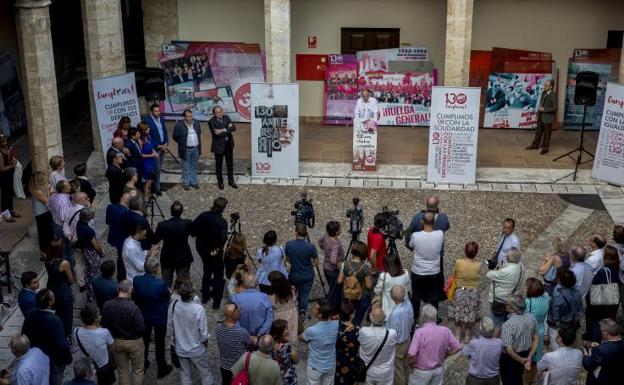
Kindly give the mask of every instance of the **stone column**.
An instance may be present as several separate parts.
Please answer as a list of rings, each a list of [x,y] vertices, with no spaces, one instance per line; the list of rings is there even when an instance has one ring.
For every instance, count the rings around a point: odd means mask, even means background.
[[[473,4],[474,0],[447,0],[447,17],[444,84],[447,86],[468,86],[469,80],[470,57],[472,32]]]
[[[287,83],[291,82],[291,49],[290,45],[291,25],[290,0],[264,0],[265,20],[265,44],[267,68],[267,81]]]
[[[143,18],[143,26],[145,46],[145,53],[146,67],[159,67],[158,57],[164,43],[167,43],[178,39],[178,14],[177,12],[178,0],[142,0]]]
[[[85,46],[85,52],[87,69],[93,142],[95,151],[102,151],[96,111],[92,91],[92,80],[126,73],[121,6],[119,0],[81,0]]]
[[[17,9],[16,16],[16,25],[21,65],[21,79],[24,91],[28,129],[29,147],[34,170],[47,172],[50,156],[63,155],[57,88],[51,35],[49,10],[50,0],[19,0],[14,4]]]

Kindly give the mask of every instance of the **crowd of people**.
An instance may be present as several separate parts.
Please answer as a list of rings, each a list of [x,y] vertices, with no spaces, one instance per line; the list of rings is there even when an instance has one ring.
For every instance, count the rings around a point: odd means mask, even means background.
[[[152,228],[145,216],[145,202],[160,186],[149,187],[149,167],[140,162],[158,159],[157,142],[144,150],[151,131],[159,131],[157,110],[152,107],[153,127],[128,128],[122,124],[107,155],[110,203],[106,210],[107,241],[117,252],[117,256],[107,255],[94,230],[94,194],[84,163],[74,167],[75,178],[67,180],[62,156],[50,159],[50,173],[34,173],[30,186],[39,236],[39,247],[47,274],[46,288],[39,288],[39,274],[30,271],[22,273],[18,305],[25,318],[21,333],[10,340],[15,360],[1,378],[17,384],[62,384],[65,368],[73,362],[75,378],[70,384],[143,384],[146,371],[153,367],[158,379],[167,377],[177,366],[181,384],[191,384],[196,371],[203,385],[216,383],[210,364],[210,345],[217,347],[222,384],[240,383],[245,376],[252,385],[291,384],[444,384],[445,359],[460,353],[469,358],[467,384],[575,384],[584,368],[588,384],[622,384],[618,366],[624,360],[624,344],[616,317],[623,298],[624,258],[624,226],[615,226],[611,241],[600,233],[590,237],[591,250],[554,239],[554,251],[537,266],[524,266],[515,220],[506,218],[494,254],[480,259],[478,243],[468,240],[463,255],[444,276],[445,235],[452,228],[449,216],[440,210],[437,196],[428,197],[425,209],[416,213],[406,232],[405,243],[412,253],[409,270],[386,244],[386,215],[377,214],[364,242],[354,239],[346,252],[340,238],[341,222],[329,221],[321,238],[311,241],[305,223],[295,223],[293,237],[282,245],[275,230],[264,233],[262,248],[248,254],[245,236],[235,232],[228,236],[229,225],[223,215],[229,201],[216,197],[211,208],[192,220],[183,218],[184,206],[176,200],[170,207],[171,217]],[[191,281],[190,268],[195,258],[188,244],[192,237],[203,268],[199,290]],[[321,272],[328,288],[325,297],[310,304],[313,284]],[[80,311],[81,327],[74,326],[73,313],[76,292],[85,296],[86,304]],[[304,344],[308,351],[305,380],[297,377],[296,367]],[[440,319],[439,303],[449,300],[447,320]],[[484,286],[490,311],[483,313],[481,303]],[[212,331],[207,320],[211,311],[219,320]],[[148,360],[150,343],[155,345],[155,366]],[[536,268],[540,276],[531,278],[526,270]],[[123,167],[124,161],[137,167]]]

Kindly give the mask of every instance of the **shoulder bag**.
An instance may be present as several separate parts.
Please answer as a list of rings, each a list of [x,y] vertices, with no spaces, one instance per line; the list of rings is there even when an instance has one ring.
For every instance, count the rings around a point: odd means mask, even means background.
[[[591,285],[590,292],[590,299],[591,305],[596,306],[618,305],[620,300],[619,291],[619,284],[612,282],[610,269],[605,267],[603,270],[605,272],[607,283],[601,284]]]
[[[389,335],[389,331],[387,328],[385,334],[383,341],[377,349],[371,360],[370,360],[368,364],[364,364],[364,361],[358,355],[354,361],[352,367],[357,382],[362,383],[366,382],[367,372],[370,367],[374,362],[387,341]]]
[[[231,385],[250,385],[249,368],[250,358],[252,353],[248,352],[246,354],[245,362],[243,370],[236,375],[232,380]]]
[[[74,333],[79,347],[82,352],[87,358],[91,360],[96,370],[96,374],[98,382],[98,384],[105,385],[110,385],[116,383],[115,369],[114,360],[113,362],[109,353],[109,360],[107,364],[101,367],[100,368],[93,359],[87,352],[80,340],[78,333],[78,328],[76,328]],[[108,347],[107,350],[108,353]]]
[[[179,357],[177,354],[175,346],[175,329],[176,328],[172,327],[172,339],[170,347],[170,356],[172,365],[177,368],[180,368],[180,362]],[[178,302],[178,300],[176,300],[173,305],[172,310],[171,318],[172,320],[172,325],[174,321],[174,316],[175,308]]]

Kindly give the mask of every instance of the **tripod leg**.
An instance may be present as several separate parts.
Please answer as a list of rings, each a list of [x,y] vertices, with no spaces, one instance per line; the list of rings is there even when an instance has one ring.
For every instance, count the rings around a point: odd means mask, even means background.
[[[324,282],[319,268],[318,265],[315,265],[316,270],[318,274],[321,285],[324,295],[325,299],[328,299],[328,295],[325,287],[325,283]]]

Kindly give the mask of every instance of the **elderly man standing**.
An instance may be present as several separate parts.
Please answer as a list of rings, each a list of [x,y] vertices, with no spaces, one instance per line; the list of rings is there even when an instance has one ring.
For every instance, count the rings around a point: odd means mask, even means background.
[[[624,342],[621,335],[621,330],[615,321],[611,319],[605,319],[600,322],[600,328],[602,335],[602,343],[599,345],[589,350],[585,350],[582,363],[584,368],[588,371],[587,380],[587,385],[618,385],[622,383],[622,364],[624,361]]]
[[[240,309],[240,326],[247,330],[251,336],[259,337],[269,332],[274,318],[273,307],[271,300],[266,294],[258,290],[256,274],[248,273],[243,277],[243,282],[245,290],[235,295],[232,300]]]
[[[230,385],[233,376],[232,372],[232,368],[241,356],[243,356],[247,349],[252,344],[252,340],[248,332],[239,325],[240,311],[237,305],[232,302],[226,303],[223,310],[224,320],[216,323],[215,331],[220,358],[220,368],[222,380],[222,385]]]
[[[387,328],[396,330],[396,349],[394,365],[394,384],[399,385],[407,385],[409,377],[409,363],[408,350],[410,343],[410,333],[414,324],[414,318],[413,309],[410,302],[406,300],[406,289],[402,286],[394,286],[391,290],[391,297],[395,304],[395,306],[387,319]]]
[[[207,348],[209,335],[206,313],[202,305],[193,300],[195,296],[192,284],[185,281],[180,286],[178,292],[180,299],[171,303],[168,312],[168,327],[172,332],[175,343],[175,350],[180,360],[180,384],[185,385],[190,385],[192,381],[192,366],[197,369],[202,385],[214,385],[214,380],[210,368],[210,356]]]
[[[66,239],[73,245],[78,239],[76,229],[80,218],[80,214],[85,207],[90,207],[90,202],[86,193],[82,192],[76,192],[73,197],[73,204],[67,211],[63,220],[63,231]],[[94,222],[92,219],[88,224],[93,227]]]
[[[360,344],[359,355],[368,367],[365,385],[392,385],[394,383],[394,364],[397,340],[397,331],[394,329],[389,329],[384,326],[385,322],[385,315],[380,307],[373,307],[370,313],[371,326],[361,328],[359,334],[358,340]]]
[[[590,265],[585,261],[586,257],[586,249],[581,246],[576,246],[570,251],[571,263],[570,270],[573,272],[576,278],[576,287],[579,291],[583,300],[590,289],[593,278],[592,269]]]
[[[604,248],[607,244],[606,238],[602,235],[598,234],[594,234],[590,239],[591,248],[592,250],[590,254],[586,261],[591,267],[592,273],[595,276],[599,269],[601,269],[604,265]]]
[[[75,265],[74,253],[68,242],[67,243],[63,229],[64,221],[67,216],[68,211],[71,209],[72,205],[70,194],[71,186],[67,180],[61,180],[56,183],[55,189],[56,193],[52,194],[48,202],[48,209],[52,217],[54,234],[60,239],[64,240],[64,257],[69,261],[72,266]]]
[[[507,303],[507,310],[510,315],[509,319],[503,324],[501,336],[504,348],[500,361],[500,368],[501,380],[503,385],[522,385],[524,368],[530,371],[531,361],[539,342],[539,336],[537,330],[537,321],[533,315],[525,312],[526,305],[523,296],[518,294],[512,296]]]
[[[469,360],[468,376],[466,381],[466,385],[500,385],[499,366],[500,358],[503,346],[502,342],[500,338],[493,338],[495,333],[496,327],[492,319],[486,316],[481,320],[479,325],[480,337],[472,339],[468,344],[463,347],[463,353]]]
[[[10,366],[12,370],[10,378],[11,384],[22,385],[49,385],[50,365],[49,358],[37,347],[30,347],[30,339],[25,335],[17,335],[10,338],[10,347],[11,351],[15,357],[15,359]]]
[[[307,328],[298,338],[308,344],[309,348],[309,357],[306,372],[308,380],[308,385],[334,385],[336,362],[336,351],[335,347],[338,334],[339,322],[331,319],[332,308],[326,300],[320,300],[313,308],[314,314],[318,321],[317,323]]]
[[[126,156],[129,155],[129,151],[124,147],[124,142],[123,138],[119,137],[114,137],[111,143],[111,147],[107,151],[106,160],[108,165],[110,165],[117,154],[121,154],[122,158],[121,169],[125,168],[127,160]]]
[[[270,334],[261,337],[258,342],[258,351],[244,354],[239,358],[232,368],[233,375],[236,376],[247,366],[250,380],[250,385],[282,385],[283,383],[280,373],[280,369],[276,360],[273,360],[272,355],[275,342]]]
[[[414,333],[410,347],[408,351],[411,361],[412,371],[410,374],[410,384],[427,385],[442,385],[444,370],[443,365],[446,358],[457,353],[461,350],[461,345],[454,336],[451,330],[444,326],[440,326],[436,324],[437,316],[437,310],[431,305],[426,304],[422,309],[420,317],[420,327]]]
[[[507,253],[507,263],[498,268],[487,273],[486,277],[492,281],[492,289],[489,293],[489,301],[491,305],[492,317],[498,329],[499,329],[507,317],[507,302],[511,296],[520,290],[524,272],[524,268],[520,263],[521,255],[519,249],[515,248],[511,248]]]

